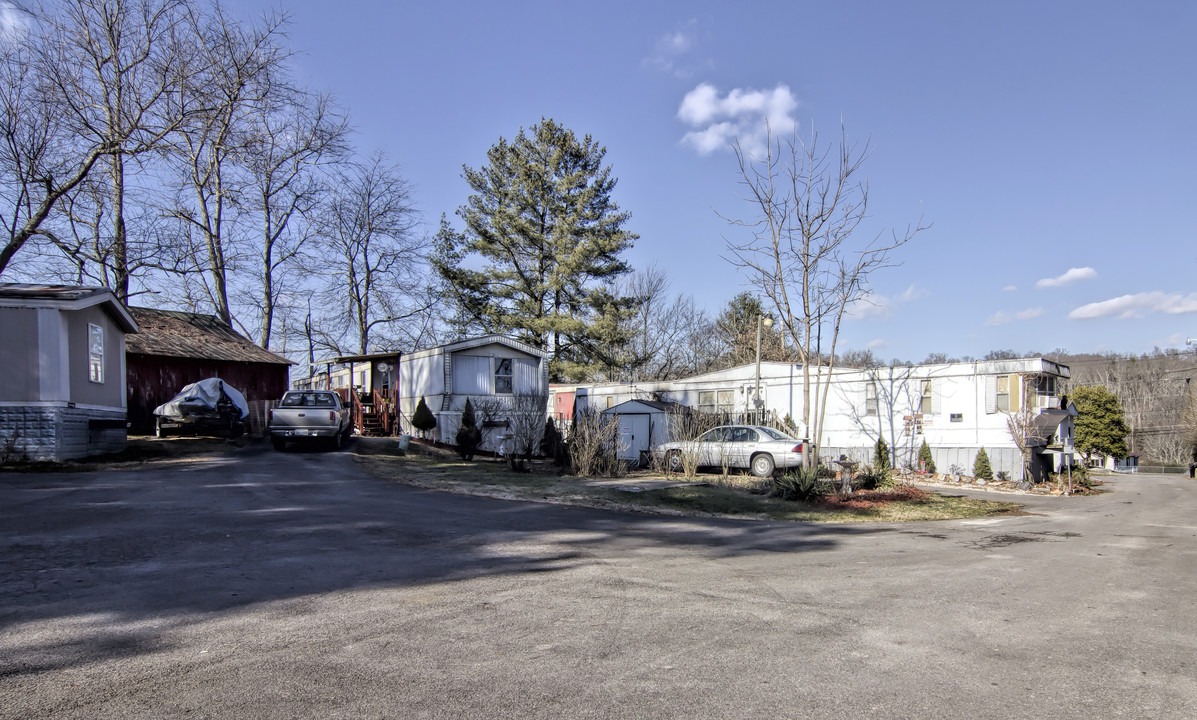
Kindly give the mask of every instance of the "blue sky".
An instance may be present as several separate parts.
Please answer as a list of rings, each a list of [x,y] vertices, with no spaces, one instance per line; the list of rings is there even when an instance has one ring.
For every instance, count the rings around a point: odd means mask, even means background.
[[[980,356],[993,349],[1143,352],[1197,338],[1197,140],[1197,3],[1019,2],[779,2],[435,3],[287,0],[301,77],[315,88],[331,90],[351,112],[362,153],[380,148],[402,167],[431,233],[442,213],[451,214],[469,195],[460,167],[482,165],[488,147],[547,116],[602,143],[619,182],[615,195],[640,239],[628,258],[635,267],[656,263],[670,275],[673,291],[691,294],[714,314],[749,282],[721,257],[738,231],[718,216],[749,217],[753,209],[741,199],[734,159],[714,122],[727,122],[743,142],[751,142],[767,113],[834,139],[841,119],[852,139],[871,139],[874,152],[864,167],[870,183],[871,218],[861,237],[924,219],[934,225],[901,251],[902,265],[874,275],[875,304],[870,312],[845,324],[841,348],[872,348],[880,357],[920,360],[931,352]]]

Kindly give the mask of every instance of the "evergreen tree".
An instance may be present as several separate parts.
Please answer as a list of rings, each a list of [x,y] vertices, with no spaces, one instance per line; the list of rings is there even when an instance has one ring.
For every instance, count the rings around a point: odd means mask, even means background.
[[[555,423],[552,417],[546,417],[545,428],[542,438],[540,450],[543,457],[550,458],[558,465],[563,464],[562,459],[562,443],[563,439],[560,433],[556,428]]]
[[[987,453],[982,446],[977,455],[974,462],[973,475],[977,478],[989,481],[993,480],[993,473]]]
[[[880,473],[886,473],[890,471],[891,467],[890,457],[888,445],[883,438],[879,438],[875,444],[874,463],[875,470]]]
[[[412,417],[412,425],[423,433],[427,433],[437,427],[437,422],[435,417],[430,410],[427,405],[424,398],[421,398]]]
[[[1128,452],[1125,440],[1129,432],[1118,397],[1105,388],[1098,386],[1080,386],[1073,389],[1068,398],[1077,407],[1078,415],[1075,420],[1074,445],[1087,461],[1093,453],[1114,457],[1125,457]]]
[[[605,150],[588,135],[581,139],[551,119],[544,119],[528,131],[522,129],[512,142],[502,139],[488,151],[486,166],[462,169],[473,193],[457,213],[466,226],[459,234],[443,218],[433,261],[452,306],[450,312],[459,327],[511,335],[549,353],[551,380],[583,380],[616,364],[610,349],[622,347],[629,340],[626,319],[634,310],[635,300],[616,296],[610,291],[615,280],[630,269],[620,256],[638,237],[623,228],[629,217],[610,197],[617,182],[603,162]]]
[[[924,439],[918,454],[918,458],[923,465],[925,471],[932,474],[936,472],[936,467],[934,462],[932,453],[925,439]]]
[[[458,453],[465,461],[472,461],[478,447],[482,441],[481,431],[477,426],[475,414],[470,399],[467,397],[460,424],[455,439]]]

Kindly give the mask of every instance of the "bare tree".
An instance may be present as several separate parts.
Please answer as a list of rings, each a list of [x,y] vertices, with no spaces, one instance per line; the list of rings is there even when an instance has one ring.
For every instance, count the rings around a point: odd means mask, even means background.
[[[344,159],[347,152],[348,123],[345,117],[335,109],[329,97],[288,91],[282,101],[262,108],[253,118],[245,144],[245,163],[248,176],[247,207],[258,216],[257,230],[261,238],[256,247],[259,277],[256,295],[260,310],[259,343],[263,348],[271,346],[275,318],[286,284],[301,285],[298,278],[286,271],[296,267],[299,256],[317,228],[314,212],[329,188],[321,166]]]
[[[411,201],[411,188],[394,166],[387,164],[381,153],[376,153],[364,163],[351,163],[340,177],[328,203],[321,209],[321,248],[317,268],[329,280],[319,293],[327,310],[319,333],[325,346],[340,352],[346,344],[358,353],[368,353],[374,341],[387,345],[418,345],[429,325],[420,317],[432,307],[425,253],[429,243],[416,234],[419,219]]]
[[[757,215],[751,220],[732,220],[733,224],[752,229],[751,240],[728,242],[731,263],[749,271],[753,284],[775,308],[784,329],[803,364],[803,409],[799,421],[806,436],[813,439],[813,451],[803,455],[808,468],[817,465],[830,375],[834,372],[840,328],[845,314],[855,303],[866,302],[871,293],[869,282],[872,272],[894,265],[893,253],[925,228],[921,220],[902,234],[879,234],[864,243],[853,243],[855,233],[867,214],[869,187],[859,172],[869,153],[869,145],[853,146],[842,129],[838,148],[824,147],[816,132],[805,142],[796,133],[784,146],[769,133],[765,158],[751,158],[737,143],[735,147],[741,179]]]
[[[4,245],[0,250],[0,274],[7,269],[18,251],[40,231],[59,201],[83,181],[102,158],[119,151],[119,146],[107,139],[96,139],[91,145],[83,145],[62,121],[59,89],[46,62],[47,46],[55,41],[55,35],[39,23],[17,28],[0,38],[0,204],[0,222],[4,230]]]
[[[508,419],[513,448],[507,459],[512,470],[523,470],[525,461],[529,460],[539,447],[545,427],[548,399],[547,395],[536,393],[517,393],[512,397],[508,413]]]
[[[253,27],[231,18],[217,5],[210,14],[191,14],[188,26],[198,40],[195,54],[201,71],[188,76],[184,94],[201,100],[202,111],[191,114],[170,137],[169,148],[180,178],[176,196],[165,212],[184,226],[184,237],[191,239],[189,253],[211,306],[225,323],[233,325],[230,289],[231,276],[237,265],[237,238],[232,236],[234,230],[245,225],[236,221],[244,205],[245,176],[241,174],[251,118],[265,108],[273,96],[284,90],[281,66],[287,56],[277,42],[283,20],[271,15]]]
[[[126,226],[127,164],[162,148],[164,141],[201,107],[189,92],[191,74],[203,70],[203,61],[185,29],[189,7],[184,0],[62,0],[52,6],[39,3],[34,11],[43,37],[31,59],[41,77],[41,101],[50,103],[65,142],[71,147],[78,167],[92,167],[102,158],[109,204],[111,270],[114,290],[121,300],[129,296],[130,241]]]

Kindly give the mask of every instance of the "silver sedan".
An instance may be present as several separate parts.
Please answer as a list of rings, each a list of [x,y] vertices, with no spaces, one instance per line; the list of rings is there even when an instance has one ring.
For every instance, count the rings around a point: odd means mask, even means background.
[[[685,465],[708,466],[750,469],[753,475],[760,477],[770,477],[776,469],[797,467],[802,464],[803,448],[800,441],[778,430],[763,426],[729,425],[714,428],[694,440],[664,443],[653,450],[658,460],[663,460],[672,471],[681,471]]]

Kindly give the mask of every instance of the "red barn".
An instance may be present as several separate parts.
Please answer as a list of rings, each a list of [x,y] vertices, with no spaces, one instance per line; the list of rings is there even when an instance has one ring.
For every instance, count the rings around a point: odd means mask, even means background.
[[[144,308],[129,307],[141,330],[140,334],[127,336],[126,344],[128,399],[128,417],[131,433],[150,433],[154,426],[154,408],[170,400],[186,385],[210,377],[218,377],[244,394],[251,410],[251,427],[264,405],[278,400],[288,388],[288,371],[293,362],[258,346],[239,334],[217,317],[212,315]]]

